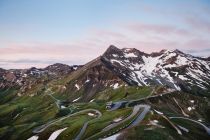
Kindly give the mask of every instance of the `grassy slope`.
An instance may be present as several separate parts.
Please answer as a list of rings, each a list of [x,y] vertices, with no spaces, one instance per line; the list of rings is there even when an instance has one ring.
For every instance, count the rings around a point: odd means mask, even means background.
[[[16,91],[15,89],[0,91],[0,139],[9,139],[13,140],[21,138],[26,139],[32,136],[32,130],[37,127],[51,120],[57,119],[69,113],[74,113],[86,109],[96,109],[103,113],[102,118],[95,119],[87,115],[87,113],[83,113],[56,123],[52,125],[40,134],[38,134],[41,140],[47,139],[53,132],[64,127],[69,127],[59,135],[58,140],[71,139],[75,138],[78,133],[85,122],[90,121],[84,135],[82,138],[85,139],[96,133],[99,134],[94,138],[99,138],[116,131],[119,128],[127,125],[129,121],[105,133],[99,133],[105,127],[111,123],[114,118],[125,117],[131,113],[132,108],[125,108],[114,111],[106,111],[106,101],[130,100],[144,98],[151,95],[152,88],[146,87],[126,87],[121,87],[117,89],[110,88],[100,93],[96,96],[94,102],[84,103],[71,103],[66,106],[68,107],[59,111],[53,100],[43,93],[33,97],[26,96],[20,97],[15,97]],[[151,112],[140,125],[134,128],[123,131],[123,136],[119,139],[178,139],[176,138],[187,139],[206,138],[206,134],[203,129],[193,123],[182,120],[172,120],[173,123],[182,125],[184,127],[190,130],[190,133],[183,133],[182,137],[178,135],[174,129],[170,125],[170,124],[159,115]],[[139,103],[150,104],[154,110],[154,108],[162,112],[168,116],[182,116],[181,112],[173,100],[173,96],[176,99],[187,114],[196,119],[202,118],[208,122],[210,117],[209,115],[208,98],[199,97],[184,93],[180,94],[174,94],[146,100]],[[192,105],[188,100],[194,100],[196,109],[198,109],[187,113],[187,107]],[[153,125],[148,125],[150,121],[155,119],[158,120],[160,125],[164,126],[166,128],[160,128]],[[150,130],[144,130],[148,128],[153,128]]]
[[[94,98],[98,100],[112,101],[125,100],[125,101],[138,99],[147,97],[148,96],[149,96],[152,90],[150,87],[146,87],[130,86],[124,86],[120,87],[116,89],[110,88],[103,91],[98,94],[99,95]]]
[[[150,99],[140,102],[143,103],[150,104],[151,106],[153,111],[149,114],[147,116],[144,120],[139,126],[129,129],[126,130],[122,132],[121,136],[118,137],[118,140],[136,140],[140,139],[149,140],[175,140],[173,139],[187,140],[208,139],[209,137],[203,128],[195,123],[186,120],[178,119],[169,119],[171,122],[177,126],[179,125],[189,130],[189,132],[188,133],[182,130],[182,135],[179,135],[177,132],[163,116],[158,114],[153,110],[154,109],[164,113],[165,116],[169,118],[171,116],[183,116],[182,112],[173,99],[174,98],[177,100],[180,106],[189,117],[195,120],[202,118],[204,124],[209,124],[209,114],[210,106],[208,105],[210,101],[208,98],[205,98],[192,95],[185,93],[175,93],[173,94],[168,95],[161,97],[159,97],[154,99]],[[156,124],[163,126],[164,128],[154,125],[149,122],[153,120],[157,120],[159,122]],[[189,106],[193,107],[194,105],[195,109],[190,111],[187,109]],[[194,100],[194,103],[191,103],[190,100]]]
[[[0,96],[1,96],[0,113],[0,138],[9,139],[17,139],[17,135],[23,138],[27,138],[32,135],[32,130],[36,127],[41,125],[49,121],[63,116],[66,113],[62,114],[61,112],[67,112],[66,115],[70,112],[74,113],[78,111],[90,108],[97,109],[102,112],[103,116],[96,120],[90,121],[87,131],[84,137],[90,136],[94,131],[99,131],[111,122],[115,118],[120,117],[118,116],[124,117],[131,112],[131,108],[118,110],[113,112],[106,111],[105,105],[107,101],[98,101],[90,103],[79,103],[69,104],[67,108],[60,110],[57,108],[53,100],[49,96],[44,94],[44,92],[36,96],[31,97],[25,96],[20,97],[14,96],[17,94],[16,90],[13,89],[5,91],[1,91]],[[88,120],[89,116],[85,115],[80,115],[76,118],[70,117],[72,118],[67,119],[63,122],[57,123],[53,125],[47,129],[43,133],[39,134],[41,138],[45,138],[49,136],[52,132],[60,128],[67,127],[69,128],[58,138],[63,139],[67,137],[70,138],[75,136],[81,128],[84,123]],[[149,92],[149,89],[141,88],[142,92],[136,87],[127,88],[129,93],[128,98],[134,96],[144,97],[147,93],[144,94],[143,90]],[[123,90],[119,88],[115,90],[111,89],[109,90],[114,94],[123,95]],[[116,101],[122,98],[115,97]],[[135,91],[140,91],[136,94]]]
[[[147,116],[141,124],[133,128],[128,129],[121,132],[121,135],[116,139],[119,140],[140,140],[138,139],[147,140],[173,140],[177,139],[182,140],[189,140],[208,139],[209,137],[202,128],[194,123],[193,123],[186,121],[177,120],[171,122],[175,124],[175,125],[179,125],[188,129],[189,129],[189,132],[182,131],[182,135],[179,135],[176,131],[164,118],[157,114],[149,113]],[[150,123],[150,121],[155,121],[153,120],[158,120],[157,126]]]

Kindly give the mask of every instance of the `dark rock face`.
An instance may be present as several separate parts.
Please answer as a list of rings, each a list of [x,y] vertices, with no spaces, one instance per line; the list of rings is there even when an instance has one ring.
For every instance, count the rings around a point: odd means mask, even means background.
[[[81,98],[77,101],[83,102],[90,101],[96,94],[97,93],[106,89],[107,88],[113,88],[113,85],[117,83],[120,85],[125,84],[123,80],[122,80],[114,73],[102,62],[100,57],[86,64],[82,67],[76,71],[70,74],[69,77],[68,82],[65,84],[66,88],[65,92],[62,94],[66,94],[68,98],[72,101],[73,101],[74,97],[80,96],[79,97]]]
[[[103,55],[103,57],[102,55],[103,59],[107,59],[111,60],[112,59],[116,61],[118,60],[121,61],[125,61],[127,60],[133,62],[131,63],[135,63],[141,61],[142,63],[142,57],[140,56],[144,56],[148,55],[134,48],[127,48],[119,49],[112,45],[111,45]]]
[[[130,85],[137,85],[137,82],[130,79],[132,79],[132,78],[130,74],[130,70],[127,68],[131,65],[129,63],[140,63],[144,63],[142,57],[143,56],[148,55],[144,53],[137,50],[138,49],[130,48],[119,49],[114,46],[110,46],[107,50],[102,56],[101,59],[104,64],[113,72],[117,74],[119,77],[125,81]],[[130,53],[130,57],[129,55]],[[130,62],[128,63],[126,62]]]
[[[71,73],[71,72],[76,70],[81,67],[83,67],[79,65],[75,65],[71,66],[59,63],[57,63],[52,65],[51,65],[45,68],[44,70],[48,71],[50,73],[54,73],[56,75],[63,75]]]

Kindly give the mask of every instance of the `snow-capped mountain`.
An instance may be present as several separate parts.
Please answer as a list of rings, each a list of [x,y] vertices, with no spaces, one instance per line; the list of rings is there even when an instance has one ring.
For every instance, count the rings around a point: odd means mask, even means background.
[[[140,51],[134,48],[128,48],[120,49],[114,46],[110,46],[104,54],[81,66],[76,65],[70,66],[63,64],[56,63],[45,68],[15,69],[10,70],[0,69],[0,131],[0,139],[8,140],[25,139],[45,139],[49,138],[60,130],[67,129],[67,131],[60,135],[57,139],[79,139],[80,133],[83,139],[100,139],[117,133],[124,137],[131,132],[135,139],[140,139],[144,137],[138,137],[140,133],[156,137],[157,136],[166,139],[183,139],[187,140],[196,139],[209,139],[210,108],[209,104],[210,90],[210,63],[209,58],[201,58],[186,54],[178,50],[163,50],[159,52],[148,54]]]
[[[170,50],[163,50],[159,52],[148,54],[140,51],[134,48],[127,48],[119,49],[112,44],[103,55],[89,62],[83,66],[76,66],[78,65],[70,66],[57,63],[42,69],[34,68],[19,70],[8,70],[0,69],[0,88],[11,87],[15,87],[19,88],[21,94],[30,93],[27,91],[37,91],[43,88],[48,84],[52,89],[56,89],[61,93],[66,93],[67,96],[71,96],[78,95],[79,92],[83,93],[84,101],[88,101],[99,92],[114,85],[118,85],[120,86],[126,84],[140,86],[148,86],[161,85],[178,90],[206,96],[210,96],[210,62],[209,58],[201,58],[186,54],[178,50],[168,51]]]
[[[119,49],[114,46],[110,46],[101,58],[103,62],[129,84],[132,85],[144,86],[157,85],[166,85],[177,90],[192,91],[198,93],[209,92],[210,84],[210,63],[208,59],[205,59],[186,54],[178,50],[168,51],[170,50],[163,50],[157,53],[146,54],[138,50],[133,48],[129,48]]]

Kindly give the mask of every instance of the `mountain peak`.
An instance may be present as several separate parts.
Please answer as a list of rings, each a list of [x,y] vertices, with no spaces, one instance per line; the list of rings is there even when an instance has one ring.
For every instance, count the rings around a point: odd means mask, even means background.
[[[122,50],[113,45],[110,45],[105,52],[106,54],[106,52],[109,53],[121,51]]]
[[[173,50],[172,52],[180,54],[186,54],[184,53],[178,49]]]
[[[135,48],[123,48],[122,50],[126,52],[136,51],[140,51]]]
[[[127,54],[133,54],[137,56],[147,55],[149,55],[145,53],[138,50],[139,49],[133,48],[124,48],[120,49],[113,45],[110,45],[103,55],[103,56],[114,55],[123,56]]]
[[[116,47],[117,46],[111,45],[107,48],[110,49],[120,49]]]
[[[51,65],[50,65],[46,67],[46,69],[54,67],[71,67],[65,64],[60,63],[56,63]]]
[[[107,49],[103,55],[104,56],[110,56],[114,54],[122,55],[123,54],[122,50],[113,45],[110,45]]]
[[[197,89],[202,89],[206,90],[210,85],[206,77],[210,78],[209,77],[209,71],[207,75],[207,73],[210,69],[209,62],[205,61],[210,59],[209,58],[205,59],[201,59],[184,53],[177,49],[173,50],[161,50],[160,52],[156,52],[149,54],[144,53],[134,48],[127,48],[119,49],[114,46],[110,46],[102,57],[104,62],[116,73],[125,81],[130,85],[148,86],[153,84],[166,85],[177,90],[181,90],[181,88],[185,87],[185,90],[190,90],[190,86],[197,86]],[[199,90],[195,91],[199,93]],[[187,84],[182,84],[185,83]]]

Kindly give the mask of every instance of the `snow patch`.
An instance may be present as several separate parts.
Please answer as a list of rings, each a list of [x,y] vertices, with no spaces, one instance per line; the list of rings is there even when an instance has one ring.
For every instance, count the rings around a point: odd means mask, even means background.
[[[64,129],[60,129],[52,133],[50,137],[49,136],[48,140],[55,140],[60,134],[61,133],[67,129],[68,128],[62,128]]]
[[[92,102],[96,99],[93,99],[89,102]]]
[[[117,138],[120,134],[119,132],[118,134],[116,134],[112,136],[102,139],[103,140],[116,140]]]
[[[190,100],[191,103],[194,103],[194,100]]]
[[[61,104],[61,109],[65,109],[66,107],[62,105]]]
[[[159,62],[159,57],[154,58],[152,57],[146,57],[144,56],[142,57],[145,64],[143,68],[148,75],[152,76],[152,72],[156,69],[156,67]]]
[[[19,112],[13,119],[16,119],[20,114]]]
[[[179,66],[187,65],[188,63],[188,59],[179,55],[177,57],[177,61],[176,62],[178,65]]]
[[[76,70],[79,68],[76,66],[74,66],[73,69]]]
[[[111,60],[111,63],[115,63],[113,62],[118,63],[121,65],[124,66],[123,62],[122,64],[121,61],[115,60]]]
[[[84,82],[87,83],[91,81],[88,79]]]
[[[163,85],[161,81],[159,80],[161,79],[155,79],[162,85]]]
[[[178,72],[177,72],[172,71],[170,72],[175,74],[175,78],[176,77],[178,76]]]
[[[121,116],[120,118],[117,118],[112,121],[116,123],[122,120]]]
[[[118,55],[114,54],[111,55],[114,57],[118,57]]]
[[[157,120],[151,120],[149,124],[150,125],[158,126],[163,127],[159,125],[158,124],[159,121]]]
[[[189,79],[183,76],[184,75],[179,75],[179,78],[182,80],[187,80]]]
[[[133,53],[124,53],[124,55],[126,58],[135,57],[139,57]]]
[[[153,120],[154,123],[158,123],[158,120]]]
[[[81,87],[77,84],[75,84],[75,86],[77,89],[78,91],[80,88]]]
[[[28,76],[27,74],[23,74],[22,78],[23,76],[24,78]]]
[[[189,107],[187,108],[189,112],[190,111],[192,110],[192,107]]]
[[[163,115],[163,113],[154,109],[155,112],[161,115]]]
[[[202,119],[198,119],[199,122],[202,122]]]
[[[113,87],[115,89],[119,88],[119,84],[117,83],[115,83]]]
[[[182,126],[178,125],[179,128],[188,133],[189,131],[190,130]]]
[[[72,101],[73,102],[74,102],[78,101],[81,97],[78,98]]]
[[[166,54],[168,55],[163,59],[167,60],[171,58],[176,56],[177,54],[173,52],[167,50]]]
[[[92,116],[92,117],[96,115],[92,113],[88,113],[88,116]]]
[[[37,136],[33,136],[28,139],[26,140],[38,140],[39,137]]]

